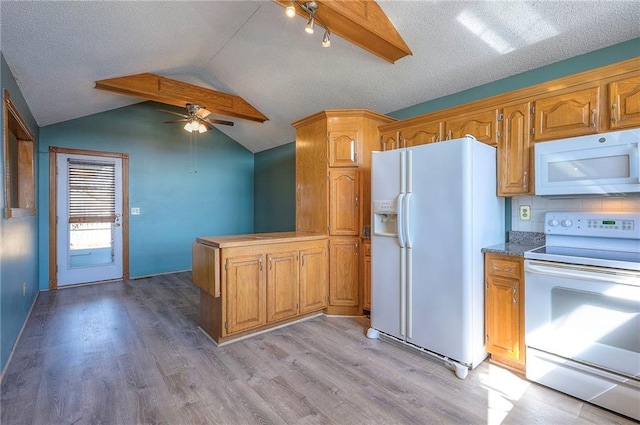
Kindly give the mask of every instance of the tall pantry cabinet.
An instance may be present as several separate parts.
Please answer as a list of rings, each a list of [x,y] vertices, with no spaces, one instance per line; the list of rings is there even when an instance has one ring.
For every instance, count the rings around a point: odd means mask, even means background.
[[[329,237],[329,296],[327,314],[362,315],[364,289],[362,284],[364,261],[361,254],[361,240],[363,226],[370,226],[371,160],[371,151],[380,149],[380,136],[378,126],[395,121],[395,119],[364,109],[349,110],[325,110],[293,123],[296,133],[296,231],[326,233]]]

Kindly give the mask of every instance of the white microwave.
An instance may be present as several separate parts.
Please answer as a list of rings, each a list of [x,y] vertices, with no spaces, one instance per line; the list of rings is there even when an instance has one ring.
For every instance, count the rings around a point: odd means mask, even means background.
[[[640,157],[639,152],[640,128],[578,137],[538,143],[534,144],[535,169],[535,195],[547,197],[575,197],[593,195],[608,195],[613,196],[640,195]]]

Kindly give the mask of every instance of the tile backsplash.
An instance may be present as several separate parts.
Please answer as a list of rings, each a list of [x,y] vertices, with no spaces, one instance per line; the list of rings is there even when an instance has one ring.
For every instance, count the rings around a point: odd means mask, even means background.
[[[572,199],[549,199],[537,196],[525,196],[521,197],[513,197],[511,203],[511,212],[512,230],[518,231],[539,232],[544,232],[544,218],[545,212],[550,211],[619,211],[625,212],[629,211],[640,212],[640,197],[613,198],[601,197],[578,198]],[[531,207],[531,220],[520,220],[520,205],[527,205]]]

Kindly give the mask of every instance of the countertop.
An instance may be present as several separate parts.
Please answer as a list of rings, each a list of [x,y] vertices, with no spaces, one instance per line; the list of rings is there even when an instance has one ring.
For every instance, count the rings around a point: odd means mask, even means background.
[[[300,232],[276,232],[272,233],[261,233],[238,235],[212,236],[208,237],[199,237],[195,240],[200,243],[218,248],[238,247],[242,246],[263,245],[291,242],[299,242],[313,240],[319,240],[326,239],[327,235],[323,234]]]
[[[488,252],[497,253],[505,255],[523,257],[525,252],[538,247],[545,245],[545,237],[544,233],[532,232],[509,231],[508,241],[504,243],[482,248],[482,252]]]

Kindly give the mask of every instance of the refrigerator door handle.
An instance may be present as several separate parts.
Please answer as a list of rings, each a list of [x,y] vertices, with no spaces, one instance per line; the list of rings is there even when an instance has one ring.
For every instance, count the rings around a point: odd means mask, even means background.
[[[410,201],[413,193],[407,193],[404,197],[403,202],[404,200],[404,205],[402,209],[403,215],[402,222],[403,220],[404,236],[405,242],[407,248],[411,248],[412,244],[410,226]]]
[[[397,223],[397,236],[399,244],[401,248],[405,248],[406,244],[405,237],[405,232],[404,227],[405,229],[404,216],[404,201],[406,194],[404,193],[400,193],[396,201],[397,215],[396,221]]]

